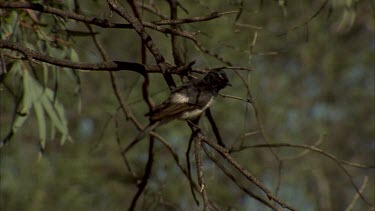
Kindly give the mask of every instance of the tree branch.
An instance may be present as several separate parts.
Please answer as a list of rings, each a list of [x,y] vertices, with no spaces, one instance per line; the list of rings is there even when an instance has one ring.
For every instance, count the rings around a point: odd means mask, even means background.
[[[195,17],[180,19],[165,20],[153,21],[152,23],[156,24],[157,25],[172,25],[189,23],[198,22],[208,21],[214,19],[218,18],[224,15],[233,14],[238,13],[238,11],[226,11],[228,12],[224,12],[218,13],[220,12],[214,12],[209,15],[200,17]]]
[[[343,164],[348,165],[355,167],[362,168],[375,168],[374,166],[365,166],[357,164],[350,163],[346,161],[342,161],[338,159],[334,156],[318,148],[312,146],[283,143],[276,143],[270,144],[266,143],[268,144],[258,144],[240,147],[239,149],[233,150],[230,152],[240,151],[244,149],[251,148],[255,148],[264,147],[268,148],[285,147],[301,148],[306,149],[322,154],[327,157],[334,161],[340,168],[348,177],[352,185],[362,200],[367,204],[371,206],[373,206],[363,195],[360,190],[355,183],[353,179],[353,177],[343,165]]]
[[[23,57],[14,57],[11,55],[4,53],[4,56],[14,59],[25,59],[38,61],[47,63],[53,65],[69,68],[76,69],[96,71],[117,71],[126,70],[136,72],[142,75],[149,73],[161,73],[160,68],[156,65],[144,65],[139,63],[119,61],[110,61],[98,63],[78,62],[73,62],[69,60],[62,59],[58,59],[50,56],[46,54],[40,53],[24,46],[18,43],[4,40],[0,40],[0,48],[13,50],[19,52],[25,56]],[[195,60],[183,66],[175,67],[170,65],[168,68],[168,72],[172,74],[176,74],[183,75],[190,71],[198,73],[205,73],[210,70],[200,68],[193,70],[191,66],[195,64]]]
[[[0,2],[0,8],[19,9],[28,9],[38,11],[55,15],[60,17],[64,19],[68,18],[74,20],[89,24],[92,24],[104,28],[113,28],[132,29],[135,27],[131,24],[113,23],[106,19],[96,18],[98,17],[92,17],[86,16],[69,11],[62,10],[52,7],[43,5],[38,3],[20,2]],[[173,34],[179,36],[185,37],[189,39],[195,40],[194,36],[198,33],[196,33],[171,29],[159,26],[153,23],[145,21],[142,21],[141,24],[146,27],[150,28],[163,33]]]
[[[209,152],[203,144],[202,146],[207,156],[215,163],[217,167],[219,167],[224,174],[231,180],[243,191],[251,197],[265,205],[276,211],[277,211],[281,210],[279,209],[274,205],[265,199],[257,195],[251,191],[247,188],[240,184],[240,183],[235,176],[233,176],[231,172],[227,169],[226,170],[225,166],[220,163],[216,157]]]
[[[127,70],[137,72],[141,74],[145,74],[147,72],[161,72],[154,66],[145,66],[141,64],[130,62],[113,61],[107,62],[96,63],[78,62],[73,62],[68,60],[62,59],[58,59],[42,53],[37,52],[17,43],[0,39],[0,48],[9,49],[17,51],[23,54],[25,58],[21,59],[35,60],[48,63],[57,66],[70,68],[77,69],[89,70],[98,71],[112,71]]]
[[[268,197],[270,199],[276,202],[283,207],[293,211],[293,210],[297,210],[296,209],[290,206],[278,198],[256,178],[235,160],[231,157],[227,149],[224,148],[210,140],[205,136],[201,133],[198,134],[198,135],[204,143],[208,144],[210,146],[214,149],[220,154],[230,163],[242,174],[250,181],[263,191]]]
[[[151,37],[146,31],[140,20],[126,12],[124,8],[115,0],[107,0],[108,3],[112,10],[119,14],[122,17],[128,21],[134,28],[137,33],[138,33],[142,40],[149,50],[154,57],[158,66],[162,72],[165,80],[167,83],[170,89],[177,87],[171,75],[168,71],[168,70],[171,65],[167,63],[166,62],[163,56],[153,42]]]
[[[202,144],[201,146],[201,141],[200,137],[195,134],[194,136],[195,148],[195,156],[197,168],[197,172],[198,180],[200,187],[200,192],[202,193],[204,205],[204,211],[209,211],[209,204],[207,192],[205,185],[205,182],[203,174],[203,167],[201,154],[201,150]]]

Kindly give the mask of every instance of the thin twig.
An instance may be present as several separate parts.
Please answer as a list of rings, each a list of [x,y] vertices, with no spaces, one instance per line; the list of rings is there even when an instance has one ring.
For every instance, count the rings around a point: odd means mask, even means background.
[[[133,171],[131,167],[129,161],[128,163],[127,157],[122,155],[123,156],[121,156],[125,165],[125,166],[127,169],[131,174],[133,178],[138,178],[137,174]],[[118,121],[119,120],[115,119],[115,130],[116,142],[121,150],[121,145],[120,136],[118,132],[119,130],[118,125]]]
[[[351,211],[353,208],[359,197],[359,195],[360,194],[356,193],[348,206],[345,210],[346,211]],[[368,183],[368,178],[369,177],[365,176],[362,184],[359,191],[361,192],[359,193],[362,193],[366,187]]]
[[[203,148],[206,154],[222,171],[227,177],[231,180],[243,191],[248,195],[258,201],[276,211],[281,210],[277,208],[277,207],[270,203],[268,201],[257,195],[241,184],[240,183],[235,176],[233,176],[231,172],[227,169],[217,160],[215,156],[208,152],[205,145],[202,145]]]
[[[154,145],[154,137],[151,136],[150,139],[149,145],[148,160],[146,164],[145,172],[139,185],[137,185],[138,189],[132,200],[130,207],[129,206],[128,210],[131,211],[135,210],[136,205],[139,198],[146,187],[148,183],[148,181],[151,175],[152,166],[153,166],[154,155],[153,151]]]
[[[375,166],[370,165],[366,165],[355,163],[349,162],[344,160],[340,160],[338,159],[334,156],[314,146],[298,144],[282,143],[273,143],[271,144],[258,144],[243,146],[233,149],[230,150],[231,153],[235,153],[246,149],[253,148],[264,148],[268,147],[277,148],[281,147],[300,148],[305,149],[322,154],[323,155],[334,160],[338,163],[349,166],[358,168],[367,169],[375,169]]]
[[[157,47],[154,43],[151,37],[146,31],[143,25],[140,20],[135,17],[131,15],[115,0],[107,0],[108,3],[112,10],[114,11],[129,22],[134,28],[141,38],[143,42],[147,47],[151,53],[154,57],[158,66],[162,72],[165,80],[168,85],[170,89],[172,89],[176,87],[176,85],[171,75],[167,70],[169,69],[170,65],[167,63]]]
[[[101,18],[85,16],[83,15],[68,11],[61,10],[53,7],[43,5],[38,3],[20,2],[0,2],[0,8],[15,9],[27,9],[34,10],[55,15],[65,19],[67,18],[89,24],[95,25],[104,28],[116,28],[129,29],[133,29],[133,24],[129,24],[113,23],[106,19],[101,19]],[[172,34],[188,38],[194,40],[194,37],[197,33],[175,30],[167,28],[161,27],[157,24],[145,21],[141,21],[142,25],[145,27],[164,33]]]
[[[229,162],[243,175],[250,181],[263,191],[267,196],[270,199],[276,202],[283,207],[288,209],[291,210],[297,210],[294,208],[282,201],[277,197],[256,178],[235,160],[230,155],[228,150],[224,148],[210,140],[200,132],[197,135],[202,141],[210,146],[214,149],[220,154]]]
[[[201,140],[199,136],[195,136],[194,140],[195,144],[195,156],[197,168],[197,172],[198,180],[200,187],[200,192],[202,193],[204,204],[204,211],[208,211],[209,209],[209,204],[207,192],[205,185],[205,182],[203,174],[203,167],[201,153]]]
[[[226,147],[223,141],[218,128],[215,121],[214,120],[212,115],[211,112],[210,108],[208,108],[205,112],[205,114],[207,118],[208,119],[212,129],[215,135],[217,141],[219,145],[225,148],[226,148]]]
[[[193,198],[198,206],[199,206],[199,201],[198,201],[196,196],[195,193],[193,184],[191,183],[192,179],[191,172],[190,155],[191,146],[193,142],[194,137],[192,134],[189,140],[188,147],[185,154],[187,166],[187,170],[190,183],[190,187]]]
[[[350,162],[343,162],[332,155],[318,148],[311,146],[305,145],[301,145],[285,143],[273,143],[271,144],[256,144],[247,146],[239,147],[239,149],[232,150],[231,152],[241,151],[241,150],[249,148],[253,148],[266,147],[270,148],[281,147],[286,147],[299,148],[308,149],[321,154],[329,158],[335,162],[339,167],[347,176],[349,178],[350,182],[358,194],[365,203],[371,206],[373,205],[363,196],[363,195],[355,183],[352,176],[351,175],[342,164],[349,165],[349,163]],[[360,167],[361,165],[361,169],[363,165],[362,165],[356,164],[358,165],[350,165],[351,166],[356,167]],[[367,166],[364,168],[375,168],[375,167],[371,166]]]
[[[225,12],[214,12],[209,15],[200,17],[196,17],[180,19],[162,20],[151,22],[157,25],[169,25],[182,24],[196,22],[201,22],[210,20],[218,18],[224,15],[233,14],[235,14],[239,12],[237,11],[229,11]]]
[[[319,15],[326,6],[329,1],[330,0],[325,0],[322,4],[307,20],[301,24],[293,27],[289,29],[285,32],[279,34],[276,36],[283,36],[287,34],[288,32],[293,31],[300,28],[304,26],[306,26],[315,18]],[[308,31],[307,32],[308,34]]]

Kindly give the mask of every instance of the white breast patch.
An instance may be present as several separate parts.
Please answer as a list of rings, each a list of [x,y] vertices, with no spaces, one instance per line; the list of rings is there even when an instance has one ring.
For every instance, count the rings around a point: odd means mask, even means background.
[[[171,102],[174,103],[178,104],[181,103],[186,103],[190,100],[189,99],[188,97],[184,95],[179,93],[175,93],[175,95],[174,93],[171,99]]]
[[[197,109],[193,111],[186,112],[179,118],[184,119],[194,119],[201,115],[214,101],[214,97],[212,97],[205,107],[204,107],[201,109]]]

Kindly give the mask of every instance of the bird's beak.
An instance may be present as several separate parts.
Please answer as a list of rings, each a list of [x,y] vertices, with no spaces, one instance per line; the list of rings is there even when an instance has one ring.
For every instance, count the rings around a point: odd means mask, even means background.
[[[231,87],[233,86],[229,83],[231,82],[227,82],[226,84],[227,86],[231,86]]]

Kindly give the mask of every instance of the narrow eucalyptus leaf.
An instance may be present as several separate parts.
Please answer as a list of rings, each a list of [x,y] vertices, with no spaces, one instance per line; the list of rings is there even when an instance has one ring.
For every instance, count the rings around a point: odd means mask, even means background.
[[[37,118],[39,132],[40,142],[40,147],[42,152],[43,152],[45,148],[47,132],[46,129],[46,125],[45,112],[44,112],[42,104],[38,101],[37,101],[33,103],[34,110]]]

